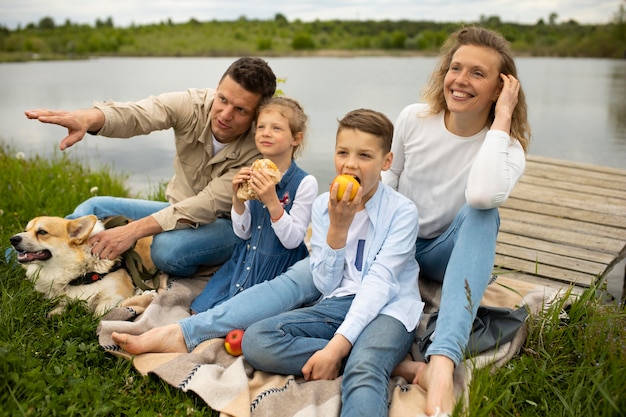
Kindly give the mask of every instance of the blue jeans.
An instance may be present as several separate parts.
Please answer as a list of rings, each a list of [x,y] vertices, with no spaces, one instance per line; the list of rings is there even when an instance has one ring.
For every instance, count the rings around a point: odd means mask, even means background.
[[[451,359],[458,365],[463,358],[463,353],[468,341],[473,321],[491,275],[495,258],[496,240],[500,222],[497,208],[481,210],[464,205],[446,231],[434,239],[416,239],[416,258],[420,266],[420,279],[430,279],[443,283],[440,307],[433,343],[429,346],[426,356],[443,355]]]
[[[342,383],[342,417],[377,416],[388,416],[388,388],[390,375],[393,370],[409,351],[415,336],[415,331],[408,332],[401,322],[389,316],[380,314],[376,317],[363,331],[356,341],[348,358],[345,368]]]
[[[229,219],[219,218],[215,222],[195,228],[186,228],[173,230],[154,235],[151,247],[151,257],[156,267],[160,270],[174,276],[191,276],[197,271],[199,266],[218,266],[227,261],[230,257],[238,240],[232,229],[232,223]],[[67,218],[73,219],[94,213],[100,219],[108,217],[119,215],[135,220],[146,217],[170,205],[166,202],[114,197],[92,197],[79,205]]]
[[[302,375],[301,369],[313,354],[325,347],[343,321],[354,298],[350,296],[326,298],[312,306],[293,310],[256,322],[247,329],[242,342],[242,351],[246,359],[255,369],[289,375]]]
[[[295,310],[256,323],[248,328],[244,336],[242,348],[246,360],[257,369],[285,374],[302,375],[301,369],[315,352],[325,347],[345,318],[354,297],[349,296],[325,299],[313,306]],[[356,341],[345,363],[342,385],[342,416],[388,416],[388,385],[391,372],[407,354],[414,338],[414,331],[408,332],[401,322],[389,316],[379,315],[365,328]]]
[[[181,320],[178,323],[181,328],[188,350],[192,351],[197,345],[208,339],[225,336],[232,329],[246,329],[252,324],[260,320],[300,307],[312,304],[318,300],[321,295],[313,283],[309,265],[308,257],[296,263],[284,273],[273,279],[254,285],[211,309]]]

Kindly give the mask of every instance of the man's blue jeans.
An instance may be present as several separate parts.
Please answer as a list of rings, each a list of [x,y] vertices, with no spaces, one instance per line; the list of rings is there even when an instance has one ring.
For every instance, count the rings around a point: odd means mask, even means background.
[[[154,236],[151,248],[151,257],[156,267],[160,270],[174,276],[189,276],[194,274],[200,266],[219,266],[229,259],[238,240],[232,229],[232,222],[228,219],[221,218],[210,224],[200,226],[196,228],[188,228],[173,230],[161,233]],[[92,197],[79,205],[67,218],[73,219],[87,215],[93,214],[102,219],[113,216],[122,215],[130,219],[137,220],[148,216],[168,206],[168,202],[112,197]]]

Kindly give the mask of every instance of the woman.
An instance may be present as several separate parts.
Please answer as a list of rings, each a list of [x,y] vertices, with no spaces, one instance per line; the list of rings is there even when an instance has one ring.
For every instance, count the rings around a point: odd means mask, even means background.
[[[499,223],[498,206],[504,202],[523,173],[530,136],[525,100],[508,43],[501,35],[483,28],[467,27],[454,32],[442,47],[442,57],[423,94],[423,103],[410,104],[401,113],[397,121],[392,149],[394,159],[391,169],[382,173],[385,182],[413,200],[419,211],[419,230],[416,245],[416,258],[420,266],[420,278],[442,282],[441,304],[434,339],[426,354],[427,364],[414,362],[407,358],[393,372],[419,385],[427,391],[426,411],[429,415],[452,412],[455,404],[453,389],[453,370],[462,360],[476,312],[491,275]]]

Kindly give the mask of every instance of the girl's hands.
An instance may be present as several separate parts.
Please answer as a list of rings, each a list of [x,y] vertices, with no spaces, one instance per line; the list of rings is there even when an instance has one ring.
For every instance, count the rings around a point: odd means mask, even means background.
[[[273,203],[280,204],[276,191],[276,184],[272,178],[267,173],[262,170],[253,171],[250,177],[251,178],[250,185],[252,189],[257,195],[262,203],[268,207]]]
[[[250,178],[251,171],[251,167],[242,167],[238,172],[233,178],[232,183],[233,195],[232,200],[233,204],[233,208],[237,214],[242,215],[245,211],[245,207],[244,202],[237,197],[237,193],[241,185],[245,182]]]
[[[253,171],[250,167],[242,167],[239,171],[233,178],[232,182],[233,190],[233,207],[238,214],[243,214],[245,208],[243,202],[237,198],[236,194],[242,184],[248,182],[249,187],[255,192],[259,199],[267,208],[271,218],[275,221],[281,217],[283,212],[283,207],[277,196],[276,189],[276,184],[272,178],[267,173],[262,170]]]
[[[238,172],[233,178],[232,183],[233,193],[234,197],[242,184],[246,182],[250,177],[252,172],[251,167],[242,167]]]

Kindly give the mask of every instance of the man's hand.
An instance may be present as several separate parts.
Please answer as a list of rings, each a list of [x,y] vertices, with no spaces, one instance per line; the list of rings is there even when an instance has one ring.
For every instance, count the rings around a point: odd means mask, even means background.
[[[115,259],[133,246],[136,241],[143,237],[160,233],[162,230],[160,226],[152,216],[149,216],[139,220],[130,222],[126,225],[105,230],[89,238],[89,242],[92,246],[92,253],[103,259]]]
[[[84,135],[89,131],[95,132],[100,130],[104,123],[104,114],[97,108],[73,111],[72,112],[43,109],[30,110],[25,112],[26,117],[30,119],[35,119],[43,123],[55,124],[67,128],[69,134],[62,139],[59,145],[60,150],[64,150],[83,139]]]

